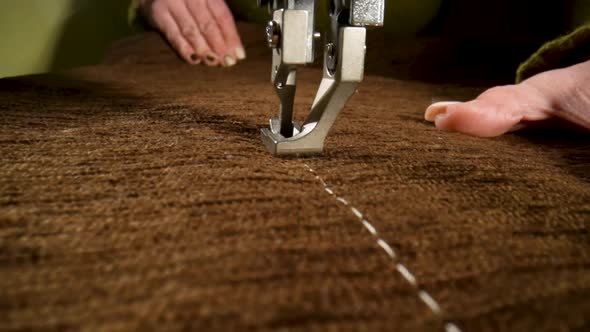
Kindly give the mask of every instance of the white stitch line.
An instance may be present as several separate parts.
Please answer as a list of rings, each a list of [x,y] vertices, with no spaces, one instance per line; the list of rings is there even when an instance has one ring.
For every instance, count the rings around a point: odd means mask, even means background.
[[[430,308],[432,312],[439,315],[441,310],[439,304],[435,301],[429,293],[424,290],[420,290],[418,294],[418,295],[423,302]]]
[[[377,244],[384,249],[385,252],[393,259],[395,259],[396,256],[395,253],[391,247],[385,241],[380,238],[377,240]]]
[[[399,262],[396,266],[396,268],[399,272],[408,282],[414,286],[418,285],[417,284],[415,276],[402,264],[400,263]]]
[[[440,306],[434,298],[429,293],[422,289],[418,289],[418,296],[435,315],[441,315],[441,310]],[[348,207],[350,204],[346,199],[336,196],[334,192],[322,178],[308,165],[304,164],[308,169],[323,186],[326,192],[332,196],[335,196],[335,199]],[[405,280],[414,287],[418,287],[418,283],[416,278],[407,267],[400,263],[396,263],[396,269]],[[376,237],[378,233],[376,229],[368,220],[364,218],[362,213],[355,207],[351,206],[351,210],[355,216],[359,219],[367,230]],[[391,259],[396,260],[396,256],[395,252],[390,245],[380,238],[377,238],[377,244],[389,255]],[[445,332],[461,332],[461,329],[451,322],[446,322],[445,327]]]
[[[365,219],[363,219],[362,222],[365,227],[372,235],[377,236],[377,232],[375,228]]]
[[[349,202],[343,198],[342,197],[338,197],[335,199],[345,205],[349,205]]]
[[[450,323],[450,322],[445,325],[445,330],[448,332],[461,332],[461,331],[454,323]]]
[[[362,214],[359,210],[354,207],[351,207],[351,211],[360,219],[363,219],[363,215]]]

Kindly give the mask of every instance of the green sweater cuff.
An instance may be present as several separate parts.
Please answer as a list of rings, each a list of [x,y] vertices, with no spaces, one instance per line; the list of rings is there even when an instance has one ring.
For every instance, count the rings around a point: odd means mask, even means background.
[[[140,0],[131,0],[130,4],[128,8],[128,24],[135,30],[139,31],[147,29],[148,25],[144,18],[141,14],[140,9]]]
[[[519,83],[528,78],[542,72],[554,69],[567,67],[590,59],[590,23],[586,23],[569,34],[556,39],[545,44],[535,53],[519,66],[516,77],[516,83]]]

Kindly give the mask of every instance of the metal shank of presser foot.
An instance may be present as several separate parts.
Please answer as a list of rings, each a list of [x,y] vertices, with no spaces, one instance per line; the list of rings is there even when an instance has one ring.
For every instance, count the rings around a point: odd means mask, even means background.
[[[293,123],[293,110],[296,88],[297,66],[312,64],[314,60],[314,43],[318,35],[315,24],[316,0],[257,0],[260,6],[267,5],[272,17],[266,29],[267,40],[273,54],[271,76],[271,80],[280,100],[280,108],[279,117],[270,120],[270,128],[262,129],[261,136],[266,147],[273,155],[312,154],[322,153],[325,140],[338,115],[363,79],[366,48],[366,26],[383,26],[385,0],[330,0],[330,26],[324,33],[324,54],[323,77],[307,118],[302,124]]]

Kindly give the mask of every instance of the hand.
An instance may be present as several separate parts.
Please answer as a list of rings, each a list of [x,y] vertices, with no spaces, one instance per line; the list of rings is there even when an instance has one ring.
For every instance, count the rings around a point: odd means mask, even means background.
[[[533,123],[557,118],[568,121],[583,128],[590,130],[590,77],[590,60],[582,63],[568,67],[544,72],[531,77],[519,84],[491,88],[472,101],[463,103],[453,102],[441,102],[433,104],[426,110],[425,119],[434,122],[438,128],[450,131],[455,131],[482,137],[491,137],[522,128]]]
[[[182,58],[187,62],[191,64],[203,63],[209,66],[233,66],[240,60],[244,59],[246,55],[232,15],[224,0],[140,0],[140,10],[152,26],[162,32],[168,41]]]

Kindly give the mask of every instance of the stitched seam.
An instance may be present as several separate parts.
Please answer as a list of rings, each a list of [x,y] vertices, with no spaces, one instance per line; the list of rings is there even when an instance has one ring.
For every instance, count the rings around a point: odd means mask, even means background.
[[[380,237],[377,230],[364,216],[362,212],[351,204],[349,201],[342,197],[337,195],[317,173],[316,171],[307,164],[303,165],[314,175],[316,180],[321,183],[325,191],[337,201],[349,209],[357,218],[371,235],[376,239],[376,243],[390,258],[393,262],[397,271],[402,277],[407,282],[416,290],[418,298],[422,301],[435,316],[442,317],[442,309],[438,303],[426,290],[421,287],[413,273],[404,265],[400,262],[394,250],[384,239]],[[454,323],[446,320],[444,328],[446,332],[461,332],[461,329]]]

